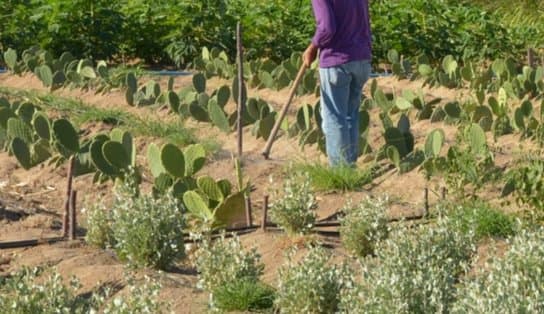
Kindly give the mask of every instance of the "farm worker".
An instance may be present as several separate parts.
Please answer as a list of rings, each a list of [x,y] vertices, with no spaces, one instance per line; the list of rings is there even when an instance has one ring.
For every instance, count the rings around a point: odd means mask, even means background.
[[[371,35],[368,5],[368,0],[312,0],[312,4],[316,23],[316,30],[313,39],[303,55],[303,62],[308,68],[313,63],[319,50],[320,57],[319,66],[321,93],[321,114],[323,118],[322,127],[325,135],[327,155],[331,166],[347,165],[354,166],[359,154],[359,110],[362,99],[362,89],[369,76],[371,68]]]

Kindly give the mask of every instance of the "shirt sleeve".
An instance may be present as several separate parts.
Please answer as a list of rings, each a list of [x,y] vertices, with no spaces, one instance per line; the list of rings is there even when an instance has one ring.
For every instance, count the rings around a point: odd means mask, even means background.
[[[312,0],[312,6],[314,11],[314,15],[316,20],[316,30],[313,38],[312,43],[319,48],[326,47],[332,40],[336,32],[336,23],[334,13],[330,4],[328,0]]]

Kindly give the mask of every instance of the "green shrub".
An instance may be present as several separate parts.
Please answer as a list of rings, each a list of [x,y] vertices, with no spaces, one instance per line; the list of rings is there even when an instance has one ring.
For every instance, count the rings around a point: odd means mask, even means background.
[[[294,256],[294,251],[289,254],[287,264],[280,268],[279,273],[279,283],[276,301],[276,305],[281,313],[336,313],[340,299],[340,294],[345,285],[349,285],[351,281],[348,269],[345,265],[334,265],[330,264],[330,256],[322,247],[315,247],[310,249],[307,255],[298,263],[293,260]]]
[[[469,278],[464,282],[458,293],[458,299],[453,308],[451,313],[544,313],[544,228],[535,231],[524,231],[513,239],[511,246],[503,258],[495,257],[492,262],[485,267],[486,271],[480,271],[474,279]]]
[[[262,274],[264,269],[264,265],[260,260],[260,256],[254,247],[251,251],[244,251],[237,235],[229,239],[224,234],[220,238],[214,241],[204,240],[196,253],[195,265],[199,273],[199,287],[211,293],[225,286],[230,283],[242,281],[248,281],[257,282]]]
[[[269,286],[265,284],[251,280],[237,280],[237,281],[226,283],[226,284],[215,289],[213,293],[214,299],[214,305],[219,309],[225,311],[256,311],[268,309],[273,307],[275,295],[275,290]]]
[[[86,242],[90,244],[103,249],[113,247],[115,243],[113,235],[112,224],[112,211],[107,208],[102,204],[97,204],[90,207],[89,209],[83,212],[87,212],[87,230],[85,238]]]
[[[146,276],[143,282],[137,282],[132,279],[129,280],[128,288],[129,292],[128,295],[123,297],[119,296],[115,297],[106,304],[103,309],[104,314],[130,314],[134,313],[149,314],[155,314],[168,313],[169,304],[160,300],[159,295],[161,284]]]
[[[362,262],[362,282],[354,288],[344,291],[340,310],[344,313],[447,313],[455,298],[456,286],[460,276],[466,272],[471,258],[475,251],[473,235],[459,232],[457,226],[453,226],[447,219],[440,219],[436,226],[422,226],[410,228],[401,228],[388,239],[377,246],[375,259],[367,258]]]
[[[0,307],[3,314],[38,313],[48,314],[59,313],[86,313],[92,309],[93,305],[91,301],[81,297],[77,296],[76,291],[79,286],[77,280],[72,279],[69,286],[64,285],[61,276],[57,273],[45,276],[43,280],[38,280],[43,274],[43,269],[34,268],[36,269],[26,269],[14,274],[6,279],[0,279]]]
[[[541,154],[531,154],[526,157],[521,159],[508,171],[507,176],[514,189],[514,194],[518,203],[520,204],[527,205],[538,211],[544,212],[544,162],[542,159]]]
[[[487,204],[480,201],[473,201],[457,207],[453,208],[449,213],[450,218],[455,225],[459,226],[464,233],[473,232],[477,240],[486,237],[501,237],[505,238],[514,234],[515,232],[515,222],[514,218],[498,210],[492,208]]]
[[[70,280],[69,285],[65,285],[61,276],[55,270],[50,274],[45,274],[45,269],[38,268],[30,269],[26,268],[5,278],[0,278],[0,306],[2,314],[29,314],[33,313],[48,314],[70,314],[97,313],[100,308],[105,313],[125,314],[136,313],[149,314],[162,313],[168,307],[166,303],[158,301],[159,284],[146,277],[144,284],[139,284],[129,281],[129,292],[127,296],[121,297],[114,297],[113,300],[109,300],[112,291],[108,288],[92,292],[89,296],[77,295],[76,291],[80,288],[79,282],[75,277]]]
[[[275,189],[272,194],[272,198],[275,202],[271,205],[270,214],[271,220],[282,228],[290,235],[307,233],[312,229],[316,219],[316,215],[313,210],[316,205],[315,196],[311,188],[311,181],[308,173],[296,172],[292,172],[284,182],[281,191]]]
[[[340,235],[344,246],[351,254],[361,257],[374,253],[376,243],[385,239],[389,233],[388,226],[388,219],[386,215],[388,200],[387,198],[372,199],[367,197],[360,203],[354,206],[348,206],[343,209],[344,215],[341,219]]]
[[[183,233],[185,224],[181,202],[169,196],[156,199],[150,196],[142,195],[134,197],[129,194],[118,194],[112,208],[112,222],[113,238],[115,243],[114,248],[120,259],[135,267],[154,267],[160,269],[167,269],[175,260],[185,256]]]

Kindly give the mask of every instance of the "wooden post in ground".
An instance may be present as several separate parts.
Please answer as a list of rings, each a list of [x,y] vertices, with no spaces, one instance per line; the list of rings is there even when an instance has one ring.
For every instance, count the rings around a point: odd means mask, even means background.
[[[77,215],[76,211],[77,197],[77,191],[73,190],[71,194],[70,202],[69,215],[69,239],[71,240],[75,240],[77,231]]]
[[[69,165],[67,177],[67,186],[65,204],[64,208],[63,221],[63,225],[62,229],[63,237],[67,237],[69,233],[69,216],[70,206],[72,195],[72,191],[73,173],[75,166],[75,158],[76,157],[72,156],[69,161]]]
[[[245,199],[246,209],[246,223],[248,227],[252,227],[253,226],[252,211],[252,204],[251,199],[249,194],[248,194]]]
[[[263,215],[261,225],[261,230],[264,232],[266,232],[267,219],[268,212],[268,208],[269,196],[267,195],[264,196],[263,211]]]
[[[240,22],[238,22],[237,27],[237,36],[238,66],[238,99],[237,122],[237,129],[238,151],[238,158],[242,159],[243,143],[243,133],[242,135],[243,127],[243,121],[242,121],[244,106],[244,89],[243,64],[243,55],[242,32],[242,27]]]
[[[443,200],[445,201],[447,196],[447,189],[446,187],[442,187],[441,193],[442,199]]]
[[[424,216],[427,216],[429,213],[429,189],[426,187],[424,190]]]
[[[527,58],[528,66],[530,67],[534,67],[535,65],[535,60],[534,52],[532,48],[528,48],[527,54]]]

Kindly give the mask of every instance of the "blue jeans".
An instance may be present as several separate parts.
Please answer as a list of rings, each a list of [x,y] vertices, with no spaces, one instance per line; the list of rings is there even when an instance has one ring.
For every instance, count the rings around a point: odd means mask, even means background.
[[[321,115],[323,119],[322,126],[326,142],[326,150],[328,157],[330,166],[338,166],[343,164],[354,165],[359,155],[359,110],[362,99],[362,89],[369,77],[371,68],[369,59],[361,61],[355,61],[334,67],[328,68],[320,68],[321,100]]]

